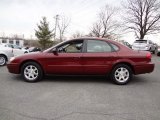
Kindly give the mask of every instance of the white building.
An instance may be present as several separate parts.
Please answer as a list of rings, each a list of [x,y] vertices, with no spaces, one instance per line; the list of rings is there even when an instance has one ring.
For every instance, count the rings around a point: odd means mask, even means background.
[[[0,37],[0,44],[3,43],[14,44],[19,46],[22,47],[24,46],[24,39],[18,38],[10,38]]]

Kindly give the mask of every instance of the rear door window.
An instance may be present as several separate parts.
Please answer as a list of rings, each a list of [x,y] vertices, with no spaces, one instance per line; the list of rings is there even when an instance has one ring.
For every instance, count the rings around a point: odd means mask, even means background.
[[[88,40],[87,43],[87,52],[90,52],[88,53],[93,52],[112,52],[112,48],[107,42],[99,40]]]

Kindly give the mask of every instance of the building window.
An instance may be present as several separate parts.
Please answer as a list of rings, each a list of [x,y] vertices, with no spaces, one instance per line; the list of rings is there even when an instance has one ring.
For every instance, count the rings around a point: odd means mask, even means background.
[[[19,45],[20,42],[17,40],[16,41],[16,45]]]
[[[13,44],[13,40],[10,40],[9,43],[12,44]]]
[[[6,43],[7,41],[4,39],[2,39],[2,43]]]

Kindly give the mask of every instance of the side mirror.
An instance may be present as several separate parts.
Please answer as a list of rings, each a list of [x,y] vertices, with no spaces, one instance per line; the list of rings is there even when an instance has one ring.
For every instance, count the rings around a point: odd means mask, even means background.
[[[52,49],[52,53],[56,55],[58,55],[58,51],[57,48],[53,48],[55,49]]]

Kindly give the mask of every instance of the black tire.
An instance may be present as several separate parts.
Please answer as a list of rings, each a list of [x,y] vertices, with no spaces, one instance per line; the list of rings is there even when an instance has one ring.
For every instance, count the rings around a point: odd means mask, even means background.
[[[120,85],[124,85],[128,83],[132,78],[132,71],[130,67],[128,65],[124,64],[120,64],[116,65],[113,69],[111,73],[111,76],[110,77],[112,81],[116,84]],[[121,68],[127,72],[125,73],[118,73],[120,74],[117,73],[121,71],[118,70],[121,69]],[[124,77],[125,80],[121,80],[121,78],[123,79]],[[121,74],[126,74],[125,78],[124,75]],[[119,74],[117,75],[117,76],[116,78],[116,74]],[[120,77],[118,77],[119,75]],[[120,80],[118,80],[119,78]]]
[[[155,54],[155,50],[151,53]]]
[[[26,82],[30,82],[31,83],[40,81],[43,77],[43,71],[40,65],[34,62],[26,62],[28,63],[24,63],[21,68],[21,75]],[[31,72],[29,69],[29,68],[33,70]]]
[[[152,53],[153,53],[150,47],[149,52]]]
[[[2,66],[6,65],[7,61],[7,60],[6,56],[2,55],[0,55],[0,66]]]

